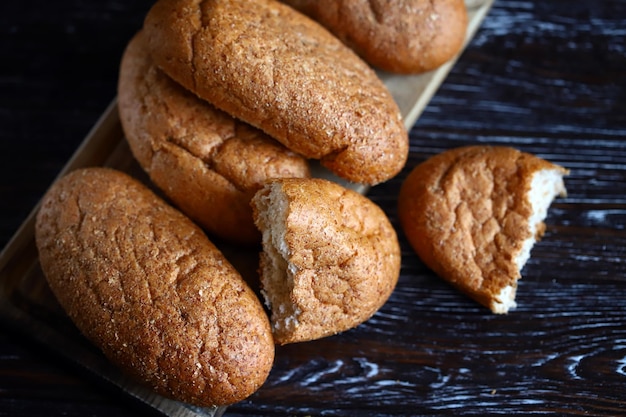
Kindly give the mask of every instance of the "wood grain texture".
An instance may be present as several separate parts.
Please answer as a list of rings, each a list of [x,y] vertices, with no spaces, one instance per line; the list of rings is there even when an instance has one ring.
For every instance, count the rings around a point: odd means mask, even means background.
[[[331,416],[486,415],[491,414],[626,415],[626,59],[626,2],[619,0],[496,1],[480,30],[411,131],[411,154],[406,168],[397,178],[373,188],[368,195],[384,208],[397,228],[396,198],[401,182],[411,168],[431,155],[453,147],[478,143],[510,145],[568,167],[572,173],[566,180],[568,198],[557,200],[549,212],[546,233],[523,270],[517,297],[518,308],[505,316],[494,316],[435,277],[414,255],[400,232],[403,259],[401,280],[390,300],[371,320],[353,330],[319,341],[278,348],[275,366],[265,386],[249,399],[229,408],[225,416]],[[11,60],[0,67],[4,95],[0,95],[0,244],[5,244],[115,94],[116,67],[126,41],[138,26],[151,2],[65,1],[56,2],[5,3],[0,4],[1,42]],[[130,416],[149,412],[76,369],[56,363],[56,356],[19,335],[0,329],[0,414],[19,416],[56,415]]]

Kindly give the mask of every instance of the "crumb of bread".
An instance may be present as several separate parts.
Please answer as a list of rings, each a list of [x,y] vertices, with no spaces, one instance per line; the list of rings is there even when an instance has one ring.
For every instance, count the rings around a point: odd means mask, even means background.
[[[503,288],[498,295],[494,297],[489,307],[494,313],[499,314],[503,314],[507,313],[511,309],[517,308],[517,304],[515,301],[516,287],[510,285]]]

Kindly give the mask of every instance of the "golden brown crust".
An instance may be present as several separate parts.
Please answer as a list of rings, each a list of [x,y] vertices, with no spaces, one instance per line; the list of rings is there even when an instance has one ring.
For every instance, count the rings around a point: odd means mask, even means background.
[[[160,199],[140,183],[123,173],[104,168],[89,168],[72,172],[58,181],[46,194],[36,220],[36,239],[42,268],[55,295],[77,327],[114,363],[127,373],[150,386],[158,393],[178,400],[203,406],[233,403],[251,395],[265,380],[273,363],[274,347],[268,319],[257,297],[219,251],[194,223]]]
[[[528,197],[534,175],[543,170],[553,170],[560,178],[567,173],[565,169],[535,156],[507,147],[469,146],[450,150],[432,157],[414,168],[402,185],[398,200],[399,218],[404,232],[412,246],[425,264],[441,277],[480,303],[496,311],[504,290],[509,287],[514,298],[517,281],[521,276],[516,260],[528,239],[539,238],[543,230],[543,223],[537,225],[537,236],[533,236],[529,223],[534,210]],[[552,200],[552,194],[543,197]],[[564,194],[564,188],[556,191]]]
[[[282,176],[310,176],[306,159],[290,151],[260,131],[234,119],[181,87],[153,65],[145,45],[145,38],[140,31],[127,46],[121,63],[118,90],[118,105],[121,122],[133,154],[152,180],[181,210],[211,233],[233,242],[258,243],[260,236],[253,222],[249,202],[252,195],[267,179]]]
[[[190,90],[230,114],[260,128],[292,150],[309,158],[320,159],[322,164],[336,174],[353,182],[373,184],[387,180],[397,174],[404,165],[408,151],[408,138],[399,109],[383,83],[366,63],[320,25],[289,7],[273,0],[159,0],[148,13],[144,25],[153,59],[168,75]]]
[[[386,302],[397,282],[400,266],[400,250],[395,231],[382,210],[366,197],[330,181],[319,179],[277,179],[268,184],[256,194],[252,201],[256,223],[263,234],[263,252],[261,256],[261,279],[264,293],[272,311],[271,321],[276,342],[282,344],[313,340],[349,329],[367,320]]]
[[[435,69],[456,56],[461,50],[465,39],[468,22],[467,10],[463,0],[281,0],[317,20],[372,65],[383,70],[396,73],[420,73]]]

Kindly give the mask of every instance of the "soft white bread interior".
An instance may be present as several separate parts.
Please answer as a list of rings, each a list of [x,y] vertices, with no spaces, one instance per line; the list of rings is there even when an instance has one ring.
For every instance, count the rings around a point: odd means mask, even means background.
[[[538,171],[534,174],[531,182],[531,186],[527,193],[527,197],[532,207],[532,213],[528,220],[528,225],[531,236],[525,240],[519,253],[515,258],[516,263],[519,270],[523,268],[530,256],[530,252],[535,243],[543,234],[545,230],[544,221],[547,215],[548,209],[556,197],[565,197],[567,193],[564,182],[564,176],[565,172],[561,169],[553,168],[555,169],[543,169]]]
[[[263,283],[262,295],[265,299],[266,306],[272,310],[273,321],[272,325],[275,333],[282,333],[292,331],[298,326],[298,316],[301,312],[290,299],[294,284],[294,274],[297,268],[288,261],[289,257],[289,249],[285,239],[287,224],[288,203],[286,197],[279,187],[273,186],[267,192],[255,200],[258,211],[257,221],[263,228],[262,238],[263,254],[263,267],[262,271]]]
[[[520,249],[514,259],[521,278],[521,271],[529,259],[531,254],[531,250],[537,241],[542,237],[545,230],[545,226],[544,221],[547,215],[548,209],[556,197],[565,197],[567,193],[564,181],[565,170],[558,168],[540,169],[534,173],[526,197],[531,205],[532,211],[528,220],[528,228],[530,235],[524,240]],[[506,285],[500,292],[491,302],[490,309],[495,313],[500,314],[504,314],[517,306],[515,301],[516,293],[516,286]]]

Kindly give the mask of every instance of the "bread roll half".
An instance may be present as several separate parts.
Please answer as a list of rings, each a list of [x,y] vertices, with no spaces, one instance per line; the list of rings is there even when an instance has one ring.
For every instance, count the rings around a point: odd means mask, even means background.
[[[263,235],[263,250],[260,270],[263,293],[271,312],[271,320],[275,340],[279,344],[307,341],[331,335],[354,327],[370,318],[386,301],[391,294],[398,280],[400,265],[400,250],[395,231],[382,210],[366,197],[330,181],[319,179],[278,179],[269,183],[256,194],[252,201],[255,221]]]
[[[399,195],[398,207],[401,224],[407,238],[424,263],[442,278],[495,313],[506,313],[516,306],[517,281],[521,278],[521,270],[528,259],[532,247],[545,231],[544,221],[549,207],[555,197],[567,195],[563,177],[569,173],[566,169],[530,154],[508,147],[470,146],[450,150],[432,157],[414,168],[404,182]]]

